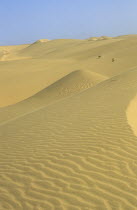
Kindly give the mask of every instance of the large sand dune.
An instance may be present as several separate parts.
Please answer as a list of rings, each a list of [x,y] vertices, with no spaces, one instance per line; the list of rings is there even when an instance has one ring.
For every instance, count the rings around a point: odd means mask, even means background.
[[[20,209],[25,210],[34,209],[39,210],[41,209],[76,210],[80,209],[85,210],[131,210],[137,209],[137,130],[136,109],[137,101],[136,97],[137,91],[137,74],[136,47],[137,37],[136,35],[113,38],[102,37],[97,39],[93,38],[86,40],[67,40],[39,41],[31,45],[24,47],[11,48],[10,55],[11,60],[6,58],[0,62],[1,88],[0,97],[1,97],[0,120],[0,209]]]
[[[16,118],[25,114],[29,112],[50,104],[63,98],[73,95],[91,87],[106,79],[107,78],[103,76],[96,73],[92,72],[78,70],[73,72],[72,72],[54,83],[48,87],[42,90],[31,97],[14,105],[9,106],[1,108],[0,109],[0,123],[4,123],[8,120],[13,119],[11,118]]]

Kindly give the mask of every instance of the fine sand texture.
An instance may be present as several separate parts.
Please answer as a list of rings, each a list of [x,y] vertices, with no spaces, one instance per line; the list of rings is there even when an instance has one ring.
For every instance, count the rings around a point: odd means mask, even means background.
[[[137,53],[136,49],[137,35],[126,35],[113,38],[104,36],[100,37],[94,37],[84,40],[39,40],[30,45],[10,46],[4,46],[0,47],[1,56],[0,59],[0,107],[0,210],[85,210],[137,210],[137,119]],[[7,49],[8,54],[4,53]]]

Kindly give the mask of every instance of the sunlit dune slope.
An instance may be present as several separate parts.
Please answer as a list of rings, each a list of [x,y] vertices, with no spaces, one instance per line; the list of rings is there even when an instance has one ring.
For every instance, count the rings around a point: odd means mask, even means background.
[[[66,210],[94,209],[98,210],[115,209],[136,209],[137,202],[137,138],[134,134],[126,113],[130,104],[137,92],[137,70],[132,70],[114,77],[84,91],[76,95],[69,97],[51,105],[31,112],[17,119],[0,126],[0,137],[1,141],[0,154],[0,171],[1,177],[0,181],[1,197],[2,201],[0,205],[8,209],[53,209]]]
[[[104,80],[106,80],[106,78],[96,73],[87,71],[78,70],[73,72],[72,72],[59,80],[48,87],[35,94],[35,95],[23,101],[11,106],[5,107],[0,109],[0,123],[2,123],[13,118],[20,117],[18,116],[23,115],[31,111],[35,110],[39,108],[47,105],[61,99],[65,97],[67,97],[80,92],[90,87],[91,87]]]
[[[80,69],[84,71],[91,71],[110,78],[116,75],[129,70],[136,68],[137,64],[137,50],[136,52],[137,35],[130,35],[126,36],[122,36],[110,38],[105,36],[99,37],[96,41],[69,39],[62,39],[47,41],[49,40],[39,40],[33,44],[11,47],[6,47],[4,52],[4,47],[0,48],[0,96],[1,100],[0,103],[0,107],[11,105],[21,101],[31,96],[52,84],[73,71]],[[10,49],[11,49],[7,52],[6,49]]]
[[[102,37],[91,37],[86,40],[90,41],[94,41],[107,40],[112,39],[112,37],[104,36],[100,36]]]

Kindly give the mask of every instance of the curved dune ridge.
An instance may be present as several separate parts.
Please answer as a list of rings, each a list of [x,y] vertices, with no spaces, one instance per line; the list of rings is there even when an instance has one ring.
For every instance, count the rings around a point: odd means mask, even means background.
[[[107,78],[103,76],[96,73],[87,71],[78,70],[73,72],[72,72],[54,83],[46,88],[45,88],[31,97],[14,105],[2,108],[0,108],[0,123],[4,123],[8,120],[13,119],[11,118],[16,118],[27,113],[31,111],[33,111],[41,107],[46,106],[57,101],[62,99],[63,98],[73,95],[91,87],[106,79]]]
[[[132,70],[107,80],[76,95],[71,96],[57,102],[47,107],[46,106],[31,112],[17,119],[0,126],[1,131],[0,134],[1,143],[0,152],[0,172],[1,176],[0,183],[1,208],[10,209],[77,209],[109,209],[136,209],[137,203],[137,139],[128,123],[126,112],[127,107],[137,92],[137,70]]]
[[[131,101],[127,109],[127,116],[128,122],[132,129],[135,135],[137,136],[137,94]]]

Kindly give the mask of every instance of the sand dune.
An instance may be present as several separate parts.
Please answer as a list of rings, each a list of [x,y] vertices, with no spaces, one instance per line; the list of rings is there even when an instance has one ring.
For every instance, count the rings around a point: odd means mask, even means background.
[[[0,46],[0,61],[16,60],[21,59],[22,58],[17,58],[19,57],[15,54],[19,53],[17,52],[23,49],[24,48],[28,47],[29,45],[30,44],[26,44],[22,45],[8,46]]]
[[[34,43],[44,42],[48,42],[50,40],[46,39],[41,39],[39,40],[38,40]]]
[[[30,45],[14,47],[14,52],[11,51],[9,55],[4,55],[3,61],[0,62],[0,97],[1,99],[0,104],[0,108],[9,105],[14,104],[28,98],[43,89],[47,87],[68,74],[79,69],[85,71],[91,71],[110,78],[116,75],[134,68],[136,68],[137,64],[136,53],[136,49],[137,35],[128,36],[122,36],[110,39],[101,40],[96,42],[91,42],[87,40],[66,40],[62,39],[43,42],[39,41]]]
[[[107,210],[133,210],[137,208],[137,124],[136,116],[137,94],[137,62],[136,58],[137,54],[136,49],[137,35],[128,35],[110,38],[104,36],[95,40],[93,38],[85,40],[38,40],[37,42],[27,45],[0,47],[0,121],[0,209],[35,210]]]
[[[90,41],[94,41],[107,40],[112,39],[112,37],[104,36],[100,36],[102,37],[91,37],[86,40]]]
[[[16,118],[27,113],[31,111],[33,111],[39,108],[55,102],[63,98],[73,95],[91,87],[97,84],[102,81],[108,79],[96,73],[89,72],[87,71],[78,70],[73,72],[72,72],[48,87],[35,94],[34,96],[30,97],[29,98],[14,105],[6,107],[0,109],[0,123],[6,123],[4,122],[13,118]]]
[[[137,205],[137,192],[136,188],[137,180],[136,173],[137,139],[128,123],[126,111],[131,101],[137,93],[137,69],[112,78],[82,92],[75,96],[69,97],[50,106],[43,108],[12,121],[0,127],[1,131],[1,152],[0,154],[1,166],[0,170],[2,175],[0,182],[2,197],[2,205],[12,209],[34,209],[34,207],[42,209],[135,209]]]

